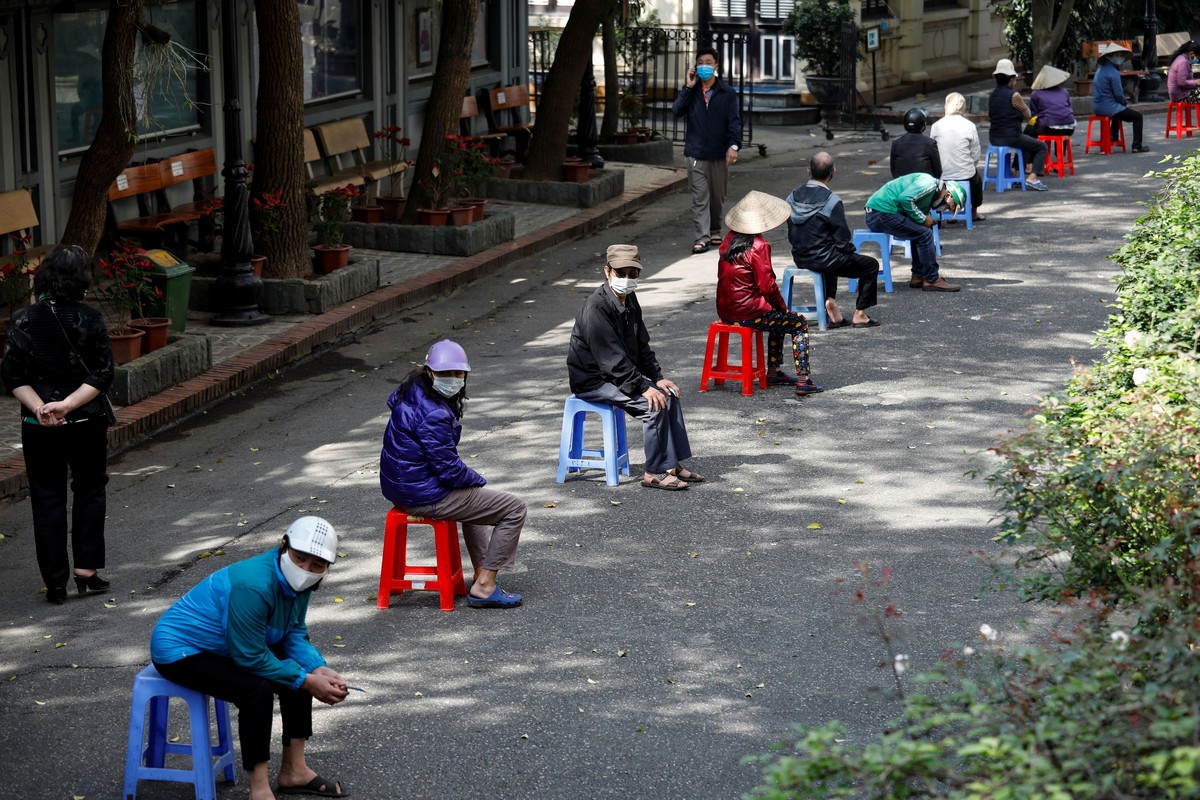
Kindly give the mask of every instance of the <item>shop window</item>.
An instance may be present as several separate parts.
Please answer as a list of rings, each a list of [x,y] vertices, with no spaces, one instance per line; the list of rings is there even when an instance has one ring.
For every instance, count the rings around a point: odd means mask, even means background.
[[[54,99],[58,151],[61,155],[77,152],[90,146],[100,122],[103,94],[101,78],[101,51],[107,17],[106,9],[55,14],[53,20],[54,52]],[[134,93],[139,116],[138,128],[142,137],[171,135],[198,129],[201,125],[201,101],[207,94],[207,76],[200,62],[180,49],[173,69],[159,71],[152,77],[148,74],[145,49],[139,40]],[[179,0],[168,5],[146,6],[146,20],[169,33],[174,44],[193,53],[202,52],[195,0]]]
[[[298,0],[303,50],[304,78],[304,98],[306,102],[357,94],[362,91],[362,55],[364,47],[360,30],[360,6],[358,0],[320,0],[312,2]]]

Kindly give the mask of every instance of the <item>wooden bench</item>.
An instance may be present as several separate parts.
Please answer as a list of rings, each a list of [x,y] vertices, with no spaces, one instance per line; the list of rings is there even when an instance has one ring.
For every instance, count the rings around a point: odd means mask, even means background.
[[[24,189],[18,189],[0,193],[0,235],[7,239],[10,234],[30,235],[33,229],[39,227],[40,223],[30,193]],[[54,247],[53,243],[26,248],[25,259],[32,268],[36,268],[45,256]],[[11,251],[16,249],[15,242],[10,242],[3,245],[3,250],[8,252],[4,255],[0,255],[0,264],[16,264],[15,254]]]
[[[165,159],[159,163],[161,184],[163,188],[159,200],[162,205],[178,216],[194,214],[202,216],[210,212],[216,201],[213,196],[215,191],[214,179],[218,172],[214,149],[209,148],[202,150],[192,151]],[[173,186],[188,182],[192,182],[192,201],[172,206],[166,195],[166,190]]]
[[[517,84],[488,90],[481,90],[480,94],[489,134],[502,134],[513,137],[516,142],[516,150],[510,151],[518,160],[523,161],[533,134],[533,125],[529,120],[531,105],[528,90],[524,85]]]
[[[215,202],[211,187],[206,186],[217,173],[214,151],[210,148],[174,156],[158,162],[128,167],[120,173],[108,191],[108,213],[110,228],[120,236],[131,237],[146,245],[162,247],[181,255],[186,251],[188,226],[209,214]],[[191,201],[172,207],[166,190],[190,181],[193,188]],[[118,204],[129,199],[136,199],[138,215],[122,218],[117,213]]]
[[[316,126],[316,136],[326,157],[332,160],[330,175],[341,178],[360,177],[366,181],[368,200],[376,196],[378,184],[383,180],[407,170],[410,165],[404,160],[371,160],[372,139],[362,118],[351,118]],[[402,179],[399,183],[400,197],[404,196]],[[343,164],[343,157],[350,157],[349,166]]]
[[[499,157],[501,153],[500,146],[507,137],[508,133],[491,133],[475,134],[472,129],[473,120],[481,116],[477,99],[473,95],[468,95],[463,98],[459,122],[459,136],[474,138],[484,142],[487,146],[490,153],[493,157]]]
[[[365,184],[365,179],[359,174],[346,175],[342,176],[326,174],[320,175],[315,174],[314,164],[326,165],[318,147],[316,136],[311,129],[303,129],[304,158],[307,177],[306,185],[312,194],[319,195],[334,189],[348,185],[361,186]]]

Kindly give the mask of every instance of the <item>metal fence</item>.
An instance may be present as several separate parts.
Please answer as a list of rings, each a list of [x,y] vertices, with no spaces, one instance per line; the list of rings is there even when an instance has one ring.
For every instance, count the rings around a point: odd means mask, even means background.
[[[718,51],[721,76],[737,93],[743,125],[742,142],[746,146],[753,141],[753,87],[748,34],[743,32],[712,32],[701,42],[699,31],[692,29],[657,29],[634,27],[626,31],[622,57],[619,64],[619,87],[605,87],[605,102],[617,102],[621,91],[639,97],[645,110],[647,125],[674,142],[683,142],[686,130],[684,119],[673,116],[672,106],[679,89],[684,85],[688,70],[694,65],[696,50],[703,45],[710,45]],[[530,80],[535,102],[552,63],[556,38],[550,31],[538,30],[529,33],[530,63]]]

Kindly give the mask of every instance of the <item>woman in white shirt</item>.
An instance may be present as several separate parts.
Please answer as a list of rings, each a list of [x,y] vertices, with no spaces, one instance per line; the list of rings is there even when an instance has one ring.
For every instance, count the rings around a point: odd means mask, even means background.
[[[974,222],[986,219],[978,212],[983,200],[982,179],[977,167],[981,154],[980,141],[976,125],[962,115],[965,105],[965,98],[961,93],[953,92],[947,95],[945,102],[945,116],[933,124],[930,134],[937,143],[942,164],[942,179],[967,182],[969,189]]]

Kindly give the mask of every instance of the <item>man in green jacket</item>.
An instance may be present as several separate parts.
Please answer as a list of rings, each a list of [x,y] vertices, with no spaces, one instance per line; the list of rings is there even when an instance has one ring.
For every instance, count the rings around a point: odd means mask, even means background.
[[[866,225],[874,232],[885,233],[911,242],[912,264],[912,276],[908,286],[932,292],[958,292],[962,287],[948,283],[940,274],[932,228],[937,222],[932,212],[947,209],[953,213],[965,203],[965,193],[961,185],[954,182],[947,183],[923,173],[914,173],[891,180],[868,199],[866,207]]]

